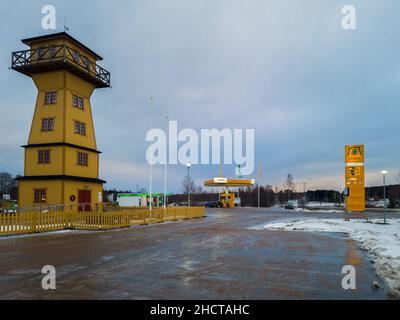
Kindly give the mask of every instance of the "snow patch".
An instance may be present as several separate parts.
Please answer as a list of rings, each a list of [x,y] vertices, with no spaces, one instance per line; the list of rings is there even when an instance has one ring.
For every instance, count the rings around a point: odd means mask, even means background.
[[[362,249],[367,250],[373,258],[374,268],[378,275],[385,279],[391,289],[393,294],[400,298],[400,219],[388,219],[389,224],[384,225],[381,220],[354,220],[348,221],[337,219],[310,219],[306,220],[266,224],[263,229],[272,230],[297,231],[322,232],[332,232],[347,233],[352,238],[360,243]]]
[[[327,202],[322,202],[314,201],[310,201],[312,202],[307,202],[306,205],[308,207],[333,207],[337,206],[337,203]]]
[[[296,208],[295,211],[298,211],[306,213],[339,213],[343,213],[344,211],[345,210],[333,209],[312,209],[314,210],[300,208]]]

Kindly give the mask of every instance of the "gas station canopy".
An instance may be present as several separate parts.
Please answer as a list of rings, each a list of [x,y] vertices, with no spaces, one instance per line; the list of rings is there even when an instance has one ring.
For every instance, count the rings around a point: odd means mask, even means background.
[[[211,180],[208,180],[204,182],[204,186],[207,187],[240,187],[251,186],[255,184],[255,180],[253,179],[230,179],[226,178],[218,177]]]

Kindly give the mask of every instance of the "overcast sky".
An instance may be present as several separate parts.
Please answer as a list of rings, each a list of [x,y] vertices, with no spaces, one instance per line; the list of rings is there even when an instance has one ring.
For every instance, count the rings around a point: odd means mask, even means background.
[[[2,43],[0,55],[0,170],[23,175],[23,150],[19,147],[27,142],[37,92],[32,80],[9,69],[11,52],[26,48],[19,39],[50,33],[41,28],[41,7],[49,3],[57,7],[58,31],[62,31],[61,21],[65,17],[71,34],[104,57],[100,64],[112,73],[112,89],[98,89],[91,98],[98,148],[102,151],[99,177],[108,181],[106,187],[135,190],[137,185],[148,189],[149,172],[145,157],[147,145],[145,139],[150,123],[149,96],[155,97],[153,127],[166,128],[166,117],[178,121],[179,129],[224,128],[255,129],[255,162],[261,161],[263,171],[262,183],[281,186],[288,172],[292,173],[300,191],[305,180],[309,188],[344,188],[344,144],[366,144],[367,185],[378,185],[381,180],[379,173],[382,169],[390,170],[389,183],[395,183],[400,167],[399,131],[400,25],[398,0],[350,0],[344,1],[324,0],[205,0],[41,1],[3,0],[0,11],[0,31]],[[342,7],[347,4],[353,4],[357,11],[357,29],[349,31],[341,29]],[[168,167],[170,191],[179,191],[186,169],[182,164]],[[218,174],[218,166],[193,166],[192,172],[197,184]],[[155,190],[163,191],[163,167],[155,167]],[[225,166],[223,175],[234,176],[234,166]]]

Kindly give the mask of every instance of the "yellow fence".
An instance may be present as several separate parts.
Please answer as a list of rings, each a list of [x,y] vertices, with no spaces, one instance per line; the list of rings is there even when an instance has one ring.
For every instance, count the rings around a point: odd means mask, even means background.
[[[128,227],[138,225],[142,225],[172,221],[200,218],[205,217],[205,209],[202,207],[168,207],[166,210],[162,208],[153,208],[151,211],[146,208],[138,208],[121,209],[117,211],[84,212],[70,211],[72,212],[51,210],[42,212],[29,212],[7,213],[0,214],[0,236],[36,233],[69,229],[82,230],[102,230]]]

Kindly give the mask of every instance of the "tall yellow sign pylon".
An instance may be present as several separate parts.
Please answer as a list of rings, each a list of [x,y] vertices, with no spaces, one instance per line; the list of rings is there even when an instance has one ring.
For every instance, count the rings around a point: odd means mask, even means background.
[[[346,186],[348,193],[346,200],[346,212],[365,212],[365,172],[364,167],[365,155],[364,151],[365,149],[364,145],[346,145],[345,148],[345,162],[346,166],[345,171],[345,180]]]

